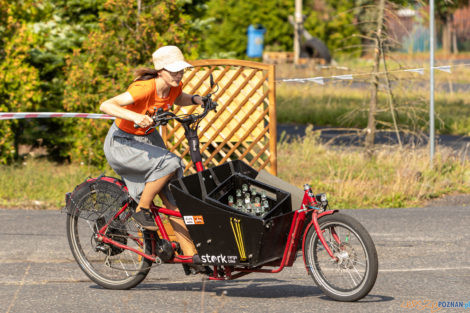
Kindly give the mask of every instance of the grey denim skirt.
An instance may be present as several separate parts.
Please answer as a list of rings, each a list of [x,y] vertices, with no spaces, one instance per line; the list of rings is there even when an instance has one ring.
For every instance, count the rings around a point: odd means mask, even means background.
[[[177,171],[177,177],[182,177],[184,168],[181,159],[166,148],[163,140],[157,130],[147,135],[141,136],[127,133],[118,128],[114,122],[109,130],[104,143],[104,152],[108,162],[115,172],[122,177],[125,182],[131,197],[138,203],[146,183],[154,181],[171,173]],[[168,186],[165,186],[163,191],[168,199],[172,204],[176,205],[173,197],[169,190]]]

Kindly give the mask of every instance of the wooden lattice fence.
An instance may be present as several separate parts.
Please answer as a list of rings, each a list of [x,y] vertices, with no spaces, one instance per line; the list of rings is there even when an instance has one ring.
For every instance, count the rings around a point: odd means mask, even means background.
[[[275,85],[275,79],[274,66],[256,62],[236,60],[200,60],[191,62],[194,67],[186,72],[183,79],[183,91],[189,94],[207,95],[210,91],[209,76],[212,72],[215,81],[219,88],[211,98],[219,104],[217,112],[210,112],[201,123],[198,129],[204,166],[209,167],[215,166],[231,160],[239,159],[245,161],[257,170],[264,169],[273,174],[277,175],[276,142]],[[163,135],[169,149],[184,160],[186,167],[185,171],[194,172],[187,142],[184,137],[184,131],[179,123],[168,124],[163,131]],[[190,113],[199,108],[195,106],[187,107],[175,106],[175,113]]]

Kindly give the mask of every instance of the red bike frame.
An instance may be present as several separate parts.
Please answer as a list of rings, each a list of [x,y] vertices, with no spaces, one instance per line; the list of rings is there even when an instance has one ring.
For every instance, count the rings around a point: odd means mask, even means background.
[[[319,213],[318,204],[313,195],[309,186],[305,191],[303,201],[300,209],[294,212],[293,218],[285,247],[282,259],[254,268],[230,267],[224,267],[224,277],[219,276],[218,266],[214,265],[213,275],[208,278],[214,280],[225,280],[238,278],[253,272],[272,273],[278,273],[285,267],[292,266],[296,258],[296,254],[298,249],[299,240],[302,240],[302,248],[305,264],[305,241],[306,235],[311,227],[314,227],[319,239],[332,259],[337,260],[324,238],[319,226],[318,219],[323,216],[335,213],[337,210],[330,210]],[[158,260],[156,254],[156,243],[154,239],[154,233],[151,233],[152,251],[151,255],[117,242],[106,236],[106,230],[112,219],[98,231],[99,241],[132,251],[154,262]],[[155,221],[162,239],[171,241],[161,219],[160,214],[182,218],[181,212],[153,205],[150,209],[154,215]],[[183,256],[179,255],[164,263],[193,263],[192,256]],[[127,208],[129,204],[125,204],[115,215],[113,219],[121,215]],[[196,171],[200,172],[204,169],[201,161],[197,161],[195,164]],[[304,224],[308,214],[312,215],[311,221],[304,229]],[[141,246],[143,246],[141,239],[134,237],[129,237]],[[278,267],[274,269],[262,269],[263,266]],[[339,243],[339,238],[333,233],[334,239]],[[173,248],[177,247],[173,242]],[[130,218],[130,215],[125,217]]]

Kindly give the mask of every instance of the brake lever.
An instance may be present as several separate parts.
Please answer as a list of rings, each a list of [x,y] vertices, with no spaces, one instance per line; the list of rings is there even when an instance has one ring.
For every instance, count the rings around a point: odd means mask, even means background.
[[[146,136],[150,130],[156,127],[154,126],[150,127],[145,131]]]
[[[206,106],[208,106],[208,110],[215,110],[213,111],[217,113],[217,109],[215,108],[219,105],[214,101],[213,102],[210,95],[204,97],[202,97],[203,101],[203,103],[202,108],[206,109]]]

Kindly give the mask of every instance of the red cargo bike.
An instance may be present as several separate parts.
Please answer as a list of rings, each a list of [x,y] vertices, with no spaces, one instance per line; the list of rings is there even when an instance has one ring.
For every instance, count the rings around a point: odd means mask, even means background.
[[[198,124],[216,105],[210,94],[204,98],[204,110],[201,114],[177,115],[170,112],[159,112],[154,116],[155,126],[163,125],[174,119],[184,127],[197,173],[171,181],[170,189],[181,212],[157,206],[150,207],[158,227],[158,232],[143,230],[131,217],[137,205],[129,195],[123,180],[105,176],[88,179],[66,195],[67,231],[68,240],[73,255],[80,267],[89,278],[102,287],[112,289],[128,289],[134,287],[144,280],[151,268],[163,263],[170,264],[197,264],[213,268],[209,280],[232,280],[251,273],[276,273],[293,265],[301,249],[306,271],[323,292],[333,299],[341,301],[356,301],[367,295],[375,283],[378,271],[378,260],[375,246],[367,230],[354,218],[330,209],[325,194],[313,194],[310,186],[305,185],[301,206],[292,210],[292,194],[259,179],[259,173],[244,162],[237,160],[207,169],[203,169],[197,133]],[[161,215],[183,217],[198,253],[197,257],[182,255],[177,242],[171,241],[163,222]],[[260,201],[248,202],[248,196],[240,198],[240,192],[258,195]]]

